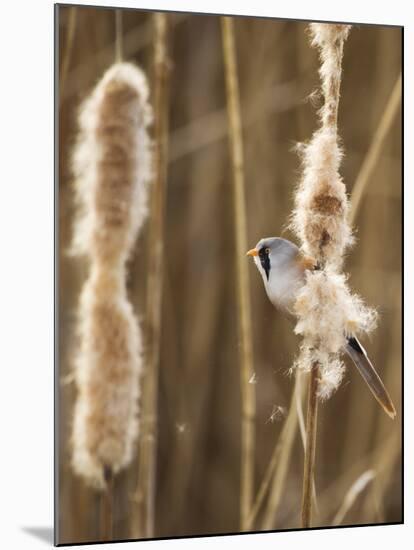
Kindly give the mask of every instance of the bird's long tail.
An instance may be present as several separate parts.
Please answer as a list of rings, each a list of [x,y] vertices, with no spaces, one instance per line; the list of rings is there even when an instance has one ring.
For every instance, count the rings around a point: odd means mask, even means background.
[[[387,414],[393,419],[396,417],[396,411],[392,401],[381,379],[369,359],[365,350],[356,337],[349,337],[346,349],[347,353],[353,361],[361,375],[367,384],[371,392]]]

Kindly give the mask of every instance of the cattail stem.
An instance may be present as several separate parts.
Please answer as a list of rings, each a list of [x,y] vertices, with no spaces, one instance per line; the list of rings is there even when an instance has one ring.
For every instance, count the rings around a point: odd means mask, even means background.
[[[302,403],[303,391],[302,386],[302,382],[301,378],[303,373],[299,373],[299,378],[298,382],[299,384],[299,388],[297,394],[296,404],[298,420],[299,428],[304,451],[305,451],[306,447],[306,429],[303,411]],[[317,513],[319,512],[318,499],[317,501],[315,479],[313,475],[312,483],[313,501],[315,509]]]
[[[373,173],[378,164],[378,161],[383,145],[398,111],[398,108],[401,102],[401,90],[402,78],[400,74],[393,88],[382,116],[366,156],[364,160],[355,182],[351,197],[351,206],[349,218],[350,225],[354,222],[361,203],[361,199]]]
[[[244,183],[244,171],[240,103],[233,21],[231,17],[221,17],[226,86],[230,149],[233,174],[235,230],[236,252],[237,282],[238,317],[239,324],[238,328],[241,345],[240,364],[240,376],[242,411],[241,452],[240,525],[242,530],[246,530],[249,522],[249,517],[252,501],[254,481],[255,413],[256,406],[254,385],[248,383],[253,374],[250,301],[247,264],[244,257],[247,249],[247,228]]]
[[[100,497],[101,499],[100,521],[101,527],[101,541],[113,541],[113,498],[114,482],[112,470],[109,468],[105,468],[104,474],[106,486],[106,489],[102,492]]]
[[[311,527],[312,511],[313,481],[314,477],[316,446],[317,423],[318,403],[318,381],[319,369],[317,364],[314,364],[309,374],[308,395],[308,400],[306,424],[306,442],[304,462],[303,488],[302,497],[302,527],[307,528]]]
[[[168,107],[169,67],[167,50],[168,28],[168,18],[166,14],[156,12],[154,19],[154,131],[155,138],[154,159],[154,178],[150,206],[149,255],[146,319],[147,339],[147,362],[143,388],[142,421],[142,433],[140,447],[140,458],[137,493],[141,502],[140,524],[141,536],[154,537],[155,509],[156,447],[157,439],[157,403],[161,329],[161,315],[163,276],[164,231],[164,209],[166,188],[168,145]]]

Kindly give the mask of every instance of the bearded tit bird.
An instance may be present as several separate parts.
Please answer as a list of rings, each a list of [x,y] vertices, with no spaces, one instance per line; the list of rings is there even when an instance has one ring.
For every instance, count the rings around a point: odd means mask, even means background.
[[[305,283],[306,271],[315,269],[315,262],[311,259],[304,256],[296,245],[286,239],[274,237],[261,239],[254,248],[248,251],[247,255],[252,257],[262,277],[267,295],[274,307],[287,317],[294,320],[294,304],[298,292]],[[382,381],[371,362],[364,348],[355,336],[349,336],[344,350],[352,360],[374,396],[387,414],[394,420],[396,411],[391,399]]]

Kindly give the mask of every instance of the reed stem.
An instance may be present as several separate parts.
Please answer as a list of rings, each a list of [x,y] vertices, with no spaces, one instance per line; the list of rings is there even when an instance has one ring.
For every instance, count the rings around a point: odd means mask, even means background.
[[[138,482],[137,494],[141,502],[140,519],[139,523],[141,536],[154,537],[155,513],[157,430],[158,382],[161,332],[161,316],[163,277],[164,231],[164,217],[167,171],[168,141],[168,99],[169,75],[167,49],[168,27],[167,14],[157,12],[154,16],[154,124],[154,180],[151,193],[150,210],[149,245],[148,251],[149,257],[146,318],[147,342],[147,358],[143,386]]]
[[[238,322],[239,340],[241,344],[240,359],[240,378],[242,413],[241,444],[240,514],[241,531],[247,530],[253,494],[254,480],[255,416],[256,409],[255,386],[249,382],[253,374],[251,315],[249,288],[248,266],[245,260],[245,253],[247,249],[247,229],[244,181],[244,167],[240,104],[233,19],[228,17],[221,17],[226,87],[230,152],[231,156],[233,177],[236,255]]]
[[[123,58],[123,34],[122,9],[116,9],[115,12],[115,62],[121,62]]]
[[[318,392],[318,379],[319,369],[317,364],[314,364],[309,374],[308,393],[308,401],[306,425],[306,442],[304,462],[303,490],[302,495],[302,528],[308,528],[311,526],[312,514],[313,486],[315,460],[317,425],[318,401],[317,390]]]
[[[265,531],[274,528],[275,518],[286,479],[292,449],[298,425],[298,420],[297,409],[295,403],[296,399],[302,399],[301,393],[302,391],[300,383],[301,372],[296,372],[295,383],[288,414],[277,444],[279,451],[276,458],[276,448],[274,452],[275,464],[274,473],[270,479],[270,492],[266,510],[264,516],[262,527]]]
[[[282,450],[282,445],[286,438],[286,432],[291,431],[294,426],[296,427],[297,422],[296,418],[297,414],[295,405],[296,393],[299,387],[298,378],[301,373],[297,371],[296,375],[295,386],[292,395],[292,397],[289,408],[289,412],[282,429],[282,432],[279,437],[273,450],[272,456],[265,472],[250,513],[248,524],[248,529],[252,529],[253,526],[266,495],[272,483],[277,466],[280,462],[279,458]]]
[[[377,165],[386,138],[398,111],[398,108],[401,102],[401,96],[402,78],[400,73],[394,86],[368,151],[366,155],[354,185],[351,196],[351,205],[349,219],[350,225],[354,222],[361,203],[364,192],[370,180]]]
[[[372,469],[366,471],[355,480],[347,492],[340,507],[333,520],[331,525],[340,525],[343,521],[349,511],[360,494],[364,491],[368,484],[374,480],[376,476],[376,472]]]
[[[59,86],[59,97],[60,105],[62,102],[62,97],[63,99],[65,85],[70,63],[73,47],[74,38],[76,30],[77,16],[77,7],[71,7],[70,9],[68,23],[65,46],[64,55],[60,71]]]

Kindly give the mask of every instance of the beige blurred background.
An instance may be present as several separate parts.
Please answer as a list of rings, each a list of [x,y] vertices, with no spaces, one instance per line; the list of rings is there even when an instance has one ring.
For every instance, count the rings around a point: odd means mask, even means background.
[[[233,200],[228,144],[220,17],[170,13],[170,54],[172,65],[170,99],[170,148],[165,229],[165,266],[159,394],[159,430],[157,462],[156,537],[239,532],[240,404]],[[365,192],[355,223],[357,242],[346,261],[351,287],[380,312],[380,325],[369,341],[364,342],[397,407],[397,419],[393,422],[382,412],[351,363],[340,390],[320,408],[317,447],[316,486],[319,501],[314,525],[330,525],[352,483],[367,470],[376,470],[377,476],[358,497],[344,519],[344,525],[402,521],[401,419],[401,293],[402,209],[401,112],[395,118]],[[305,98],[319,85],[317,52],[309,46],[304,22],[236,17],[235,22],[243,124],[249,245],[254,246],[261,236],[293,236],[285,229],[293,203],[293,191],[299,175],[299,161],[292,148],[296,142],[309,139],[316,126],[315,106]],[[76,115],[78,105],[114,59],[114,9],[60,7],[58,12],[60,88],[59,107],[59,488],[59,542],[99,540],[98,497],[71,473],[69,439],[75,389],[71,378],[77,301],[88,266],[66,255],[73,224],[74,206],[69,157],[76,133]],[[401,69],[402,30],[398,28],[355,25],[345,45],[339,127],[345,152],[341,171],[350,194]],[[284,423],[294,381],[287,374],[300,344],[288,322],[281,318],[269,303],[256,267],[249,263],[257,408],[255,460],[255,493],[259,486]],[[152,13],[127,9],[123,13],[123,56],[152,73]],[[294,445],[281,505],[274,519],[274,530],[299,527],[303,458],[303,450],[299,435]],[[137,468],[137,461],[115,481],[114,538],[128,538]],[[142,322],[145,302],[147,227],[137,242],[130,266],[128,284],[130,297]],[[68,35],[73,31],[72,51],[67,55]],[[255,529],[260,529],[260,514]]]

